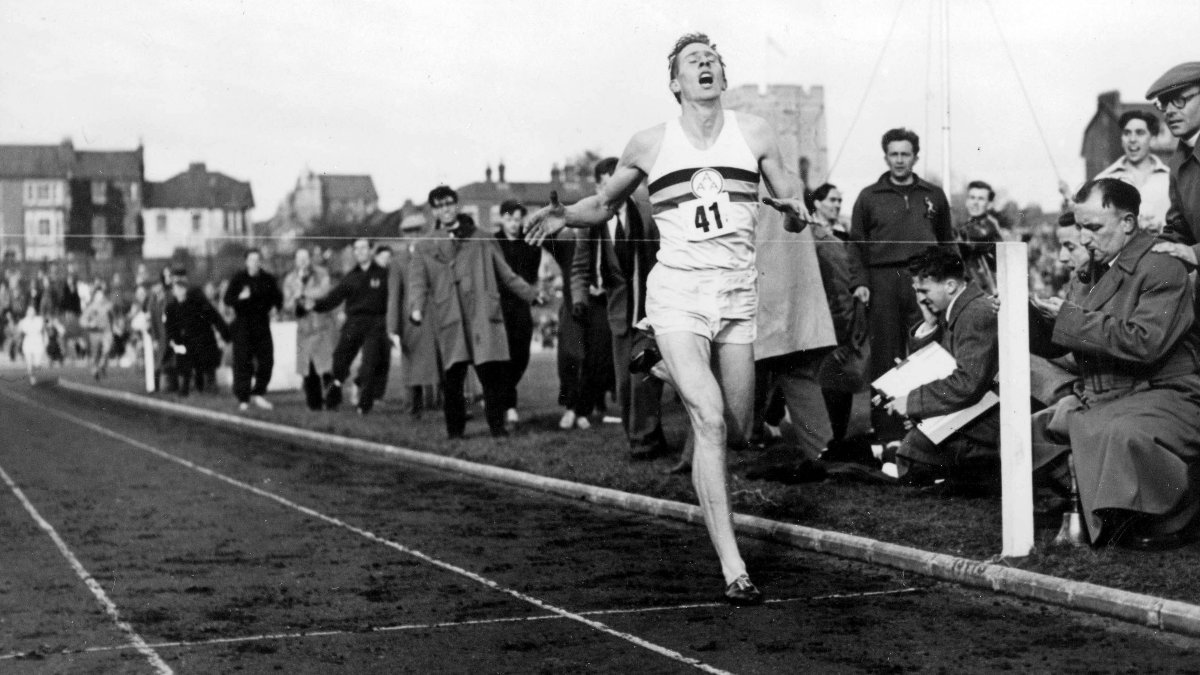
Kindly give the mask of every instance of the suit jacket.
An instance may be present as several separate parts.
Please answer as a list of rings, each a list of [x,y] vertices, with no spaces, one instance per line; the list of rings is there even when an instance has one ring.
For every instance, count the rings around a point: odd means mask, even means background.
[[[614,336],[621,337],[629,335],[632,326],[645,315],[645,299],[646,279],[656,260],[659,244],[658,230],[649,214],[649,206],[633,199],[626,199],[623,226],[626,237],[625,242],[614,242],[609,233],[607,223],[590,229],[585,238],[578,239],[571,265],[570,284],[573,303],[587,303],[589,286],[597,285],[596,271],[598,255],[600,262],[601,284],[606,292],[609,324]]]
[[[436,328],[437,344],[444,370],[459,362],[482,363],[510,359],[500,303],[500,283],[528,302],[537,298],[537,291],[517,275],[506,263],[494,239],[477,231],[472,224],[463,236],[423,242],[418,245],[418,254],[413,256],[408,277],[409,293],[406,315],[431,303],[433,312],[426,314],[423,322],[431,322]]]
[[[1168,161],[1170,172],[1168,192],[1170,203],[1166,218],[1164,238],[1191,246],[1200,253],[1200,154],[1200,150],[1193,148],[1189,150],[1186,145],[1181,142]]]
[[[997,315],[989,299],[975,282],[969,282],[952,306],[943,326],[924,338],[913,338],[911,346],[915,350],[936,339],[955,358],[957,365],[954,371],[946,377],[916,388],[907,395],[907,410],[909,415],[918,419],[947,414],[966,408],[978,402],[993,385],[998,372],[998,350]],[[994,410],[974,420],[972,426],[993,417],[998,432],[998,413]]]

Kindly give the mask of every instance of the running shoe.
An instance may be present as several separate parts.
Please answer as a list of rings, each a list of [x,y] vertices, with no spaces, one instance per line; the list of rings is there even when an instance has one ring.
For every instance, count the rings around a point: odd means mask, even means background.
[[[761,604],[763,601],[763,595],[754,585],[745,573],[729,584],[725,591],[726,600],[732,605],[737,606],[748,606]]]

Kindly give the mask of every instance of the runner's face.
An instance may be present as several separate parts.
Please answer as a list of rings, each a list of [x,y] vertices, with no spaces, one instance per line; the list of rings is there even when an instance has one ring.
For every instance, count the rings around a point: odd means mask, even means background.
[[[710,46],[700,43],[694,43],[685,47],[676,58],[676,75],[671,84],[672,91],[679,93],[684,100],[710,100],[718,98],[726,86],[724,72],[717,54]]]
[[[916,155],[913,151],[912,143],[906,140],[893,141],[888,144],[885,157],[892,177],[898,180],[906,180],[912,173],[916,160]]]
[[[1122,146],[1126,159],[1133,163],[1139,163],[1149,155],[1151,135],[1145,121],[1140,119],[1130,119],[1122,130]]]
[[[978,188],[972,188],[968,190],[966,201],[966,209],[969,215],[973,218],[979,217],[985,214],[990,204],[988,189]]]

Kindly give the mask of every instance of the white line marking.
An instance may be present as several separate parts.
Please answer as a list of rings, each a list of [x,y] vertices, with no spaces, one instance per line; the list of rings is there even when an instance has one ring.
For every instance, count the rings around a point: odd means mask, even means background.
[[[6,471],[0,466],[0,476],[40,528],[47,533],[78,576],[85,584],[106,613],[121,631],[125,633],[131,643],[127,647],[135,649],[147,659],[156,672],[162,675],[172,674],[173,671],[133,628],[129,623],[120,618],[118,610],[100,585],[84,567],[50,523],[44,519]]]
[[[291,501],[281,496],[204,467],[70,414],[39,405],[26,397],[6,391],[3,395],[37,407],[48,413],[155,455],[226,483],[253,493],[310,516],[354,533],[365,538],[477,582],[487,587],[534,605],[542,609],[588,626],[594,629],[706,672],[725,675],[727,672],[673,650],[628,633],[616,630],[606,625],[507,587],[480,575],[380,536],[372,532]]]
[[[261,641],[314,638],[444,628],[454,628],[506,623],[515,623],[550,620],[561,620],[566,618],[556,613],[520,617],[504,617],[456,622],[446,622],[373,627],[365,631],[334,630],[267,634],[193,641],[179,641],[150,643],[151,648],[160,649],[212,646]],[[728,608],[726,603],[711,602],[668,606],[582,611],[577,613],[583,616],[622,615],[700,608]],[[917,588],[908,587],[899,589],[807,597],[768,599],[767,604],[776,604],[903,594],[919,592]],[[91,647],[77,650],[64,650],[55,654],[75,654],[119,651],[132,649],[127,645]],[[24,653],[0,654],[0,661],[23,657]]]

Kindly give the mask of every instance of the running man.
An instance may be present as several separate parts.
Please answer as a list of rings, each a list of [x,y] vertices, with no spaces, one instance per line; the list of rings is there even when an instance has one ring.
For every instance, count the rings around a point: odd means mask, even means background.
[[[692,478],[710,537],[719,557],[726,586],[725,597],[734,606],[762,603],[762,593],[751,583],[734,536],[727,488],[726,443],[745,444],[751,422],[754,385],[753,347],[757,301],[754,236],[760,179],[774,197],[762,201],[788,216],[788,230],[799,231],[810,222],[796,178],[785,171],[774,132],[762,118],[723,110],[721,96],[727,85],[724,62],[707,35],[695,33],[682,36],[669,54],[670,90],[681,106],[681,116],[636,134],[629,142],[611,179],[600,193],[564,208],[552,194],[552,204],[530,215],[528,242],[536,245],[565,226],[586,227],[606,224],[643,180],[648,180],[653,216],[660,233],[660,248],[647,284],[646,313],[669,375],[683,399],[695,436]]]

